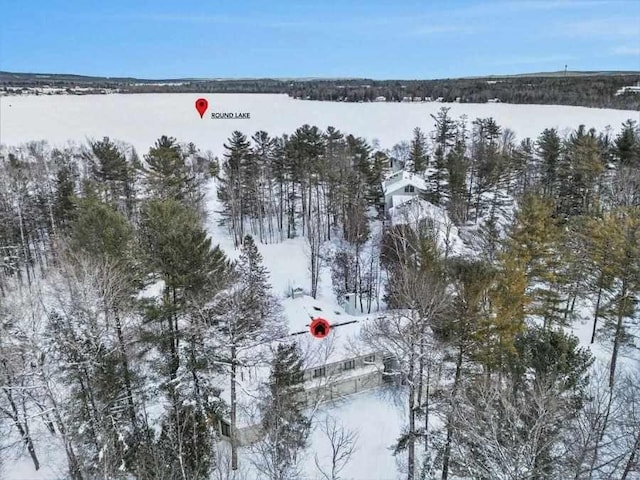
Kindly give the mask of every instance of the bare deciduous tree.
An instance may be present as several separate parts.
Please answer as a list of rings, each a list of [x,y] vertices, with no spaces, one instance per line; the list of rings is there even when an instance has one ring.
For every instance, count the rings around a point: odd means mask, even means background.
[[[640,471],[638,460],[640,453],[640,385],[636,372],[627,372],[618,379],[612,390],[608,384],[608,372],[605,364],[594,367],[588,392],[587,401],[565,431],[564,448],[562,459],[563,478],[573,478],[574,480],[589,479],[631,478]]]
[[[447,311],[451,300],[440,267],[441,255],[438,248],[434,230],[428,222],[415,221],[403,225],[403,229],[393,229],[387,233],[386,254],[389,258],[387,265],[391,290],[390,295],[399,308],[393,314],[382,316],[368,323],[362,330],[362,340],[376,351],[382,351],[397,363],[391,373],[399,377],[408,388],[407,399],[408,428],[398,442],[396,451],[407,450],[407,480],[417,479],[416,445],[418,439],[427,433],[417,426],[417,417],[425,412],[422,407],[428,394],[432,371],[428,353],[433,347],[431,343],[431,327],[437,319]],[[424,423],[429,424],[427,415]]]
[[[340,474],[349,461],[356,448],[358,437],[357,432],[347,429],[338,423],[334,417],[327,416],[319,425],[320,429],[329,443],[330,449],[329,457],[327,466],[323,466],[317,454],[314,456],[315,465],[325,480],[340,480]]]
[[[538,384],[529,398],[513,394],[513,385],[507,380],[500,382],[484,377],[469,385],[459,392],[460,400],[456,404],[454,433],[457,440],[453,443],[454,456],[459,460],[452,466],[460,475],[475,478],[490,478],[494,480],[530,480],[548,477],[544,474],[548,465],[542,464],[539,459],[552,447],[548,433],[550,426],[554,428],[561,425],[564,420],[561,404],[555,401],[553,393],[544,385]],[[533,410],[537,415],[530,415]]]

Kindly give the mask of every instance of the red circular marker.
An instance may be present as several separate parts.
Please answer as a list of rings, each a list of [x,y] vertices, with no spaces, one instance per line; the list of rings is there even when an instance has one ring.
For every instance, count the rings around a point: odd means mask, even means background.
[[[330,330],[330,325],[328,321],[323,318],[318,317],[318,318],[313,319],[310,325],[310,332],[313,337],[320,339],[325,338],[329,334]]]
[[[208,108],[208,101],[204,98],[198,98],[195,103],[195,107],[198,112],[202,118],[204,114]]]

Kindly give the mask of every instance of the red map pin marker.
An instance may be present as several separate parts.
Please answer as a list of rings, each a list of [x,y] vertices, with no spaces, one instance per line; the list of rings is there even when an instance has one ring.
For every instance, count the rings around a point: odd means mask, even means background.
[[[310,332],[313,337],[320,339],[325,338],[329,334],[330,330],[330,325],[328,321],[323,318],[318,317],[318,318],[313,319],[310,325]]]
[[[202,118],[204,114],[208,108],[208,101],[204,98],[198,98],[195,103],[195,107],[198,112]]]

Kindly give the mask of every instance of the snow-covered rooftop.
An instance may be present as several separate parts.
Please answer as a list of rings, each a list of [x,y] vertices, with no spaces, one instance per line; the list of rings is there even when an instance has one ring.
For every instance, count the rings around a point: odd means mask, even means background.
[[[363,349],[359,346],[358,335],[362,325],[367,321],[368,316],[354,316],[346,314],[342,308],[338,308],[330,302],[320,299],[314,299],[308,296],[304,296],[296,299],[288,298],[282,301],[282,305],[291,333],[304,331],[306,333],[290,337],[296,341],[305,355],[305,368],[310,368],[335,362],[365,353]],[[321,317],[327,320],[332,325],[350,322],[354,322],[332,328],[328,336],[321,340],[317,339],[310,335],[308,326],[312,318]]]
[[[383,182],[383,190],[385,195],[404,188],[406,186],[411,185],[420,190],[427,190],[427,185],[424,179],[418,175],[405,170],[401,170],[390,176],[387,180]]]

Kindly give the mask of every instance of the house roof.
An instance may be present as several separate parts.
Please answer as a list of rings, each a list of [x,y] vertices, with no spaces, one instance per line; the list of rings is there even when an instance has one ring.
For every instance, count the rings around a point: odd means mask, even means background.
[[[295,342],[300,348],[303,358],[303,367],[305,371],[376,352],[361,342],[358,337],[363,324],[376,314],[351,316],[333,302],[321,298],[315,299],[305,295],[297,298],[286,298],[281,300],[282,314],[287,320],[289,334],[306,332],[298,335],[286,336],[269,344],[244,350],[238,354],[242,361],[246,359],[251,366],[238,367],[237,390],[238,409],[237,424],[241,427],[255,424],[255,403],[261,396],[260,387],[268,380],[271,366],[270,362],[255,361],[262,356],[259,351],[273,349],[279,343]],[[332,325],[339,323],[354,322],[332,328],[328,336],[322,340],[312,337],[309,331],[309,324],[312,317],[323,317]],[[230,388],[225,388],[220,396],[230,403]],[[348,372],[347,375],[359,375],[367,372],[360,368],[353,372]]]
[[[351,358],[358,354],[358,337],[362,324],[366,322],[368,318],[366,315],[358,316],[347,315],[342,308],[336,308],[332,303],[322,299],[314,299],[308,296],[294,299],[290,298],[285,299],[281,303],[289,324],[289,333],[303,331],[307,333],[290,337],[297,342],[305,354],[305,368],[311,368],[342,360]],[[331,329],[329,336],[321,340],[315,339],[308,332],[311,317],[323,317],[332,325],[339,323],[354,322]]]
[[[424,179],[418,175],[404,170],[402,170],[390,176],[383,184],[383,190],[385,195],[387,195],[401,189],[403,190],[405,186],[412,185],[417,189],[423,191],[427,190],[427,185]]]

